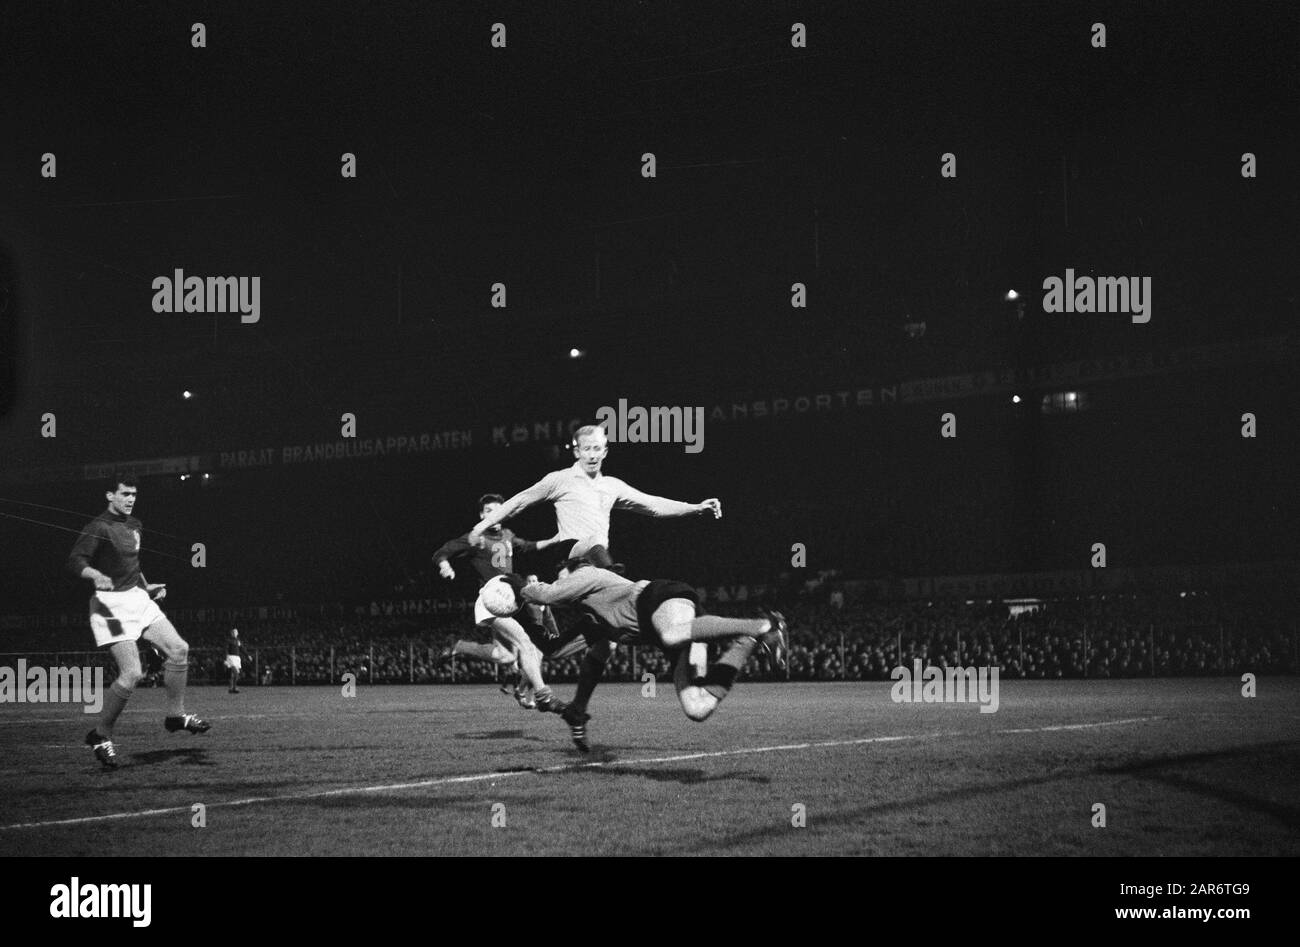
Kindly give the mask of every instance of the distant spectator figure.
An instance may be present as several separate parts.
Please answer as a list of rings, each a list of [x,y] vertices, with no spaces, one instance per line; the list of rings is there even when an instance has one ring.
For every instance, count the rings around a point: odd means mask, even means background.
[[[271,667],[269,666],[264,669],[262,676],[261,683],[264,686],[270,686],[273,682],[273,673]]]
[[[239,693],[238,684],[239,675],[242,669],[242,648],[237,629],[232,628],[226,644],[226,656],[224,664],[229,671],[229,693],[234,694]]]

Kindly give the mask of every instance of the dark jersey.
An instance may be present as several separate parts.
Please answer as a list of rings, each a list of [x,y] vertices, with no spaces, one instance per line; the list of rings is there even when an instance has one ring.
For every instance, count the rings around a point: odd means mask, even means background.
[[[78,578],[86,566],[90,566],[108,576],[113,581],[113,591],[122,591],[145,586],[139,563],[142,532],[141,522],[133,516],[125,516],[105,511],[85,526],[74,546],[68,561],[68,567]]]
[[[433,554],[434,561],[439,562],[456,558],[468,558],[479,577],[479,586],[495,576],[513,573],[513,556],[515,550],[526,553],[536,551],[537,543],[519,538],[508,529],[488,530],[483,534],[477,544],[470,542],[467,534],[448,541]]]
[[[227,639],[226,654],[229,656],[239,656],[242,652],[240,639],[231,637]]]
[[[595,616],[610,632],[611,641],[635,640],[641,631],[638,599],[644,589],[651,584],[649,580],[632,581],[611,571],[597,567],[582,567],[553,583],[532,583],[522,589],[519,596],[527,603],[547,605],[574,605]]]

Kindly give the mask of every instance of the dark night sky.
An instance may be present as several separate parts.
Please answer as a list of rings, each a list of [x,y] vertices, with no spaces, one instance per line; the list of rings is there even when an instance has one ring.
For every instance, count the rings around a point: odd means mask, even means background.
[[[8,78],[0,162],[2,235],[18,277],[18,426],[51,404],[95,410],[151,402],[182,387],[270,386],[280,400],[341,390],[366,403],[399,403],[417,396],[464,413],[482,404],[464,389],[499,371],[526,402],[555,387],[656,384],[743,392],[761,382],[822,377],[847,384],[1281,332],[1295,313],[1296,8],[1292,5],[871,4],[850,3],[356,4],[323,2],[297,12],[250,3],[6,7],[0,29]],[[1000,295],[1012,285],[1040,299],[1040,280],[1069,266],[1102,274],[1152,274],[1156,317],[1140,330],[1122,317],[1039,318],[1017,325]],[[178,266],[191,275],[261,275],[263,318],[255,327],[228,316],[152,313],[150,281]],[[501,279],[510,289],[505,313],[488,307],[488,285]],[[807,282],[811,308],[790,310],[789,285]],[[489,49],[488,29],[497,20],[508,26],[508,49]],[[926,339],[912,344],[900,328],[909,317],[927,322]],[[1257,153],[1261,177],[1242,181],[1238,156]],[[639,178],[642,152],[658,154],[658,180]],[[58,179],[38,177],[40,154],[58,155]],[[808,25],[809,49],[789,47],[793,21]],[[358,179],[339,177],[339,155],[358,155]],[[939,177],[940,154],[957,154],[958,179]],[[189,24],[206,23],[208,48],[190,48]],[[1107,24],[1108,49],[1090,47],[1091,22]],[[592,357],[569,365],[563,354],[576,343]]]
[[[328,1],[292,10],[261,3],[9,4],[0,9],[0,276],[11,282],[4,348],[19,383],[6,382],[2,466],[88,463],[331,438],[341,410],[369,411],[392,429],[556,416],[628,396],[646,403],[694,403],[1287,333],[1295,315],[1298,8],[1295,4],[843,3],[356,4]],[[1045,434],[1012,424],[976,465],[990,483],[1013,462],[1007,505],[1030,513],[1077,489],[1090,456],[1105,474],[1089,481],[1099,498],[1125,491],[1125,464],[1140,452],[1108,436],[1111,410],[1137,445],[1146,417],[1181,417],[1180,401],[1233,415],[1239,379],[1228,374],[1212,388],[1139,382],[1099,402],[1086,437],[1059,428],[1061,477],[1049,479]],[[963,465],[909,447],[931,421],[925,409],[893,429],[867,420],[854,441],[832,425],[816,436],[817,490],[832,498],[854,488],[862,453],[885,438],[894,446],[871,484],[907,483],[915,497],[886,497],[909,522],[939,492],[954,508],[999,515],[962,484]],[[312,503],[329,503],[338,476],[394,505],[372,521],[460,523],[470,459],[445,457],[463,478],[435,496],[411,496],[440,467],[340,465],[311,474]],[[1042,279],[1065,269],[1153,277],[1153,322],[1135,327],[1126,316],[1048,316],[1038,311]],[[181,266],[190,275],[260,275],[262,319],[151,312],[152,280]],[[756,427],[688,475],[680,455],[638,470],[652,488],[710,490],[788,443]],[[1051,566],[1076,536],[1037,538],[1030,521],[997,537],[1011,552],[987,567]],[[225,498],[269,510],[290,481],[253,484],[233,478]],[[539,453],[490,461],[500,482],[522,481],[557,461]],[[771,471],[755,480],[750,528],[790,496]],[[59,415],[58,441],[33,436],[42,411]],[[1023,323],[1001,295],[1014,286],[1031,298]],[[788,291],[796,279],[809,285],[810,308],[791,311]],[[492,311],[487,289],[498,279],[509,286],[509,309]],[[809,49],[790,48],[790,23],[807,24]],[[489,26],[507,24],[508,49],[489,48]],[[1259,178],[1242,180],[1240,154],[1258,155]],[[58,155],[58,179],[38,176],[42,153]],[[208,48],[190,48],[190,23],[206,23]],[[359,177],[339,177],[341,153],[357,154]],[[641,180],[639,158],[657,154],[658,179]],[[939,177],[942,153],[957,154],[958,178]],[[1094,21],[1107,24],[1107,49],[1089,45]],[[916,342],[901,330],[908,318],[928,324]],[[1202,505],[1235,475],[1222,466]],[[392,546],[415,550],[427,529]],[[187,386],[202,393],[193,405],[176,397]],[[1150,484],[1132,509],[1153,508]],[[928,479],[951,463],[952,484]],[[1108,505],[1116,521],[1149,528]],[[1252,522],[1279,521],[1261,505]],[[1192,522],[1174,509],[1161,522]]]

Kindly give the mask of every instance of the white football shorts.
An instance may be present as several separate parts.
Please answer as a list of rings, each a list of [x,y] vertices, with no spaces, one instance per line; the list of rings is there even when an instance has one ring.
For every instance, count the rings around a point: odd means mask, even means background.
[[[91,628],[97,647],[124,641],[134,641],[140,638],[146,628],[165,617],[161,610],[142,586],[122,591],[95,591],[89,603],[89,616]]]

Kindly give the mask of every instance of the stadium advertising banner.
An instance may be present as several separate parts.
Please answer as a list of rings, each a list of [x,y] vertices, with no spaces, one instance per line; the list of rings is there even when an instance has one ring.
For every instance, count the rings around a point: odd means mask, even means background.
[[[1022,389],[1084,384],[1180,371],[1208,370],[1241,361],[1284,360],[1295,355],[1295,341],[1277,337],[1228,345],[1217,345],[1080,360],[1028,368],[985,371],[902,381],[897,384],[788,392],[764,398],[730,400],[705,406],[709,423],[781,420],[900,404],[913,404]],[[349,460],[418,456],[487,447],[500,448],[530,444],[562,445],[589,417],[533,419],[431,430],[411,430],[364,438],[341,438],[331,441],[250,446],[203,454],[8,471],[3,478],[9,482],[97,480],[120,468],[143,476],[217,470],[281,467]]]
[[[170,618],[183,622],[223,622],[293,620],[304,617],[322,617],[330,613],[342,619],[348,613],[336,612],[338,607],[323,603],[304,605],[270,605],[214,608],[207,607],[183,608],[168,608],[167,613]],[[457,599],[424,597],[420,598],[386,599],[372,601],[365,605],[349,606],[349,613],[357,616],[386,617],[463,614],[470,610],[471,602]],[[86,613],[84,609],[39,615],[0,615],[0,631],[31,630],[54,627],[63,628],[79,628],[85,625]]]
[[[1018,573],[847,580],[840,584],[852,596],[867,593],[880,600],[943,598],[997,599],[1024,596],[1047,597],[1104,592],[1208,590],[1225,586],[1300,586],[1300,561],[1278,560],[1272,562],[1138,568],[1118,568]],[[217,608],[170,608],[168,614],[179,621],[224,621],[292,619],[308,615],[322,615],[338,606],[316,605],[271,605]],[[425,597],[383,599],[349,607],[355,615],[374,617],[412,616],[465,613],[471,603],[458,599]],[[85,623],[85,609],[41,615],[0,615],[0,630],[37,629],[51,627],[79,627]],[[769,587],[762,584],[738,584],[696,588],[702,601],[721,603],[761,602]]]
[[[1300,581],[1300,563],[1288,561],[1194,566],[1169,566],[1142,568],[1114,568],[1026,573],[970,575],[913,578],[901,580],[903,596],[907,598],[999,598],[1023,595],[1048,596],[1103,592],[1121,592],[1153,589],[1188,590],[1217,588],[1229,584],[1237,586],[1258,583],[1276,586],[1281,583]]]
[[[1170,566],[1139,568],[1115,568],[1014,573],[911,577],[886,579],[851,579],[839,583],[851,596],[868,595],[877,600],[956,599],[998,599],[1028,596],[1049,598],[1085,594],[1160,590],[1167,591],[1211,590],[1227,586],[1238,587],[1300,585],[1300,562],[1281,560],[1262,563],[1237,563],[1197,566]],[[697,588],[702,600],[719,603],[761,601],[769,588],[761,583]]]

